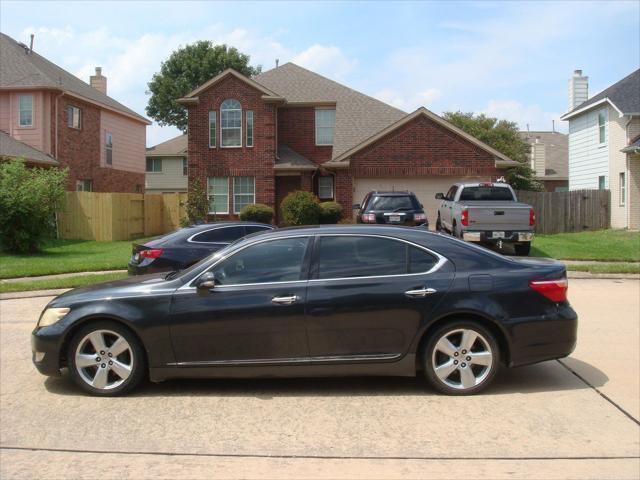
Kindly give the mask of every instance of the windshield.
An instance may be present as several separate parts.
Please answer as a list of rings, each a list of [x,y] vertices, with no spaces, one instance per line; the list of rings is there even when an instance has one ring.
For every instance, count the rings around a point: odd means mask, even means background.
[[[504,187],[486,186],[479,186],[475,187],[464,187],[460,195],[459,201],[472,201],[476,200],[483,201],[513,201],[515,200],[509,188]]]
[[[408,195],[404,196],[396,196],[373,196],[368,205],[366,210],[377,210],[392,211],[409,210],[420,209],[419,205],[412,196]]]

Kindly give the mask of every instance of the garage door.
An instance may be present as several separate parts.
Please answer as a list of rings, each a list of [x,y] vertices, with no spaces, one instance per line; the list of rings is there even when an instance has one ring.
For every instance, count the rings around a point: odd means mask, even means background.
[[[474,182],[491,181],[490,177],[446,177],[424,177],[408,178],[396,177],[374,178],[356,178],[354,181],[354,203],[361,203],[367,193],[374,190],[385,191],[394,191],[407,190],[415,193],[418,199],[424,206],[431,228],[435,228],[435,223],[437,216],[437,211],[440,201],[434,198],[435,194],[439,192],[446,193],[452,184],[460,182]]]

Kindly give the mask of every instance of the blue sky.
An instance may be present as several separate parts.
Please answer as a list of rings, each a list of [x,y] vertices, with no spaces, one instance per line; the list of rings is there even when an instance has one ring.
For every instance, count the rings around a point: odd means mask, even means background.
[[[34,50],[87,81],[95,66],[102,66],[109,83],[109,94],[142,114],[147,103],[146,84],[174,48],[201,39],[230,44],[251,55],[253,64],[261,64],[265,70],[273,67],[277,57],[281,63],[292,61],[409,112],[422,105],[437,113],[449,110],[482,112],[518,122],[521,127],[548,131],[554,118],[558,130],[566,130],[566,123],[558,120],[567,107],[567,82],[574,68],[581,68],[590,78],[590,94],[594,94],[640,67],[640,1],[576,2],[326,2],[128,2],[20,2],[3,0],[0,6],[0,30],[27,44],[30,32],[36,34]],[[178,134],[174,128],[149,127],[146,141],[150,146]]]

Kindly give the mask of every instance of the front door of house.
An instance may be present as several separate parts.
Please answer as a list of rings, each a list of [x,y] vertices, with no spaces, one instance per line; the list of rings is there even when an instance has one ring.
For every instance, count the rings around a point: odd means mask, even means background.
[[[277,176],[275,180],[275,189],[276,211],[276,224],[279,225],[282,221],[281,202],[288,194],[296,190],[301,190],[301,178],[298,174],[294,176]]]

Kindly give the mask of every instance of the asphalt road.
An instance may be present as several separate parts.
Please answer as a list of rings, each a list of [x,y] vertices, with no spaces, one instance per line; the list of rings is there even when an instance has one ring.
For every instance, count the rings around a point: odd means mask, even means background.
[[[459,398],[441,396],[428,389],[420,379],[389,378],[177,381],[147,385],[129,397],[98,400],[81,394],[66,377],[50,379],[40,376],[30,362],[29,334],[48,297],[0,301],[0,478],[152,478],[454,478],[640,478],[640,282],[633,280],[571,280],[569,297],[580,316],[578,348],[570,358],[501,372],[494,386],[482,396]]]

